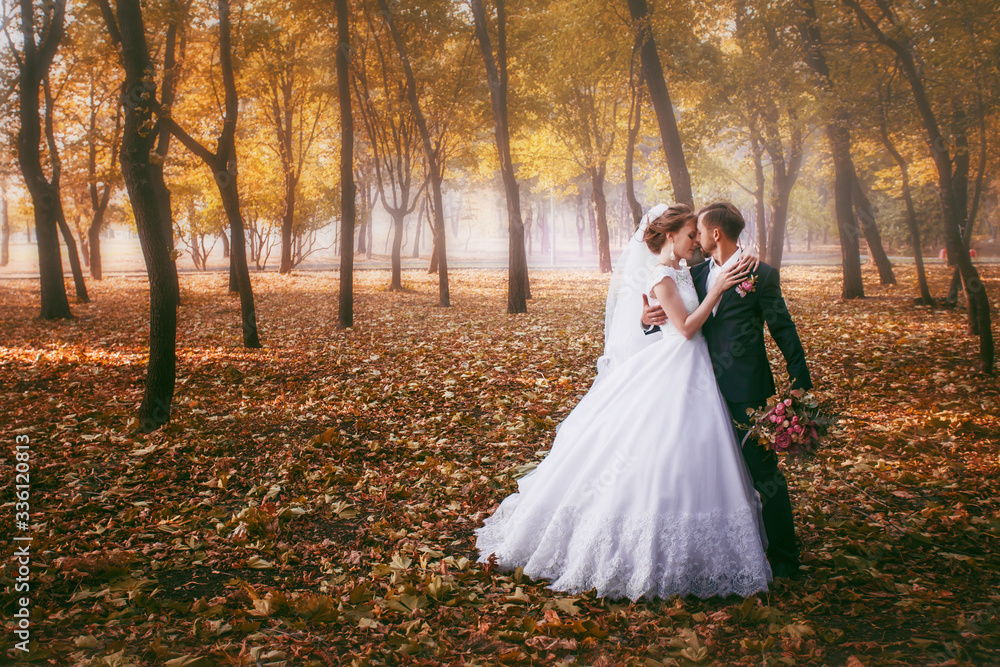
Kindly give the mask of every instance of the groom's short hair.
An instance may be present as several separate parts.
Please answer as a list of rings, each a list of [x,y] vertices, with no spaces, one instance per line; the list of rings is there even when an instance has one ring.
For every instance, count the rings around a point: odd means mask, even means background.
[[[724,201],[719,201],[710,204],[701,209],[698,214],[699,219],[702,219],[705,225],[710,228],[719,228],[727,238],[737,242],[746,225],[743,217],[738,208],[731,203]]]

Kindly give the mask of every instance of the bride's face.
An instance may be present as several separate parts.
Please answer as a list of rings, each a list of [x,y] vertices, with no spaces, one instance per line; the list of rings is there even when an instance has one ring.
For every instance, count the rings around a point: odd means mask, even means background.
[[[675,255],[679,258],[683,258],[687,260],[691,258],[696,247],[698,247],[696,222],[692,219],[674,235],[673,241],[674,245],[673,247]]]

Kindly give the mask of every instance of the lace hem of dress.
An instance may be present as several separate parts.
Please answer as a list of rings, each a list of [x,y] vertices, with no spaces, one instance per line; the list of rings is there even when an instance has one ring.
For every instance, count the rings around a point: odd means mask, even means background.
[[[766,590],[772,576],[761,542],[757,517],[751,508],[741,508],[725,514],[720,509],[704,514],[667,515],[652,513],[606,516],[596,521],[583,515],[577,507],[561,508],[556,513],[516,512],[520,494],[512,494],[476,533],[479,562],[486,562],[493,553],[500,569],[507,571],[520,567],[531,579],[549,579],[551,590],[574,593],[596,589],[598,596],[612,599],[626,597],[632,600],[690,594],[703,598],[736,594],[745,597]]]

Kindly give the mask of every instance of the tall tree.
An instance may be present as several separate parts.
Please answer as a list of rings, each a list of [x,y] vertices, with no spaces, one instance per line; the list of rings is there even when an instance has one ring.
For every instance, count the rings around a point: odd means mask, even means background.
[[[306,225],[299,224],[297,205],[306,172],[315,166],[309,155],[334,128],[327,126],[329,111],[336,93],[328,63],[332,54],[326,32],[316,30],[316,6],[312,0],[296,0],[282,5],[252,4],[244,29],[244,51],[249,52],[248,64],[241,75],[248,90],[261,101],[261,122],[267,124],[272,140],[267,144],[277,154],[281,172],[283,208],[280,223],[281,250],[279,273],[289,273],[295,265],[293,250],[300,237],[309,231]]]
[[[232,270],[235,274],[241,303],[242,336],[244,346],[248,348],[262,348],[258,331],[253,293],[248,270],[245,235],[245,226],[240,205],[236,147],[235,143],[239,102],[236,87],[232,53],[231,18],[229,0],[218,0],[217,7],[220,72],[224,89],[224,119],[222,128],[216,140],[216,151],[212,152],[191,135],[187,133],[161,105],[154,100],[153,104],[161,115],[159,119],[181,143],[204,162],[212,171],[231,231],[230,245]]]
[[[781,7],[755,0],[740,0],[735,7],[735,36],[740,49],[740,57],[731,69],[739,84],[737,113],[744,118],[755,171],[755,219],[762,218],[757,227],[758,239],[769,226],[770,239],[759,247],[770,265],[780,268],[786,237],[791,193],[798,179],[803,161],[803,130],[808,121],[809,106],[812,96],[807,92],[796,64],[798,45],[787,38],[787,31],[781,29],[786,15]],[[763,207],[762,152],[766,152],[770,160],[772,179],[769,220],[765,222],[760,212]]]
[[[445,227],[442,191],[442,185],[444,174],[444,154],[441,133],[436,137],[432,137],[418,94],[416,80],[406,45],[386,0],[378,0],[383,16],[389,29],[402,63],[406,82],[406,94],[412,110],[415,123],[420,135],[428,170],[431,189],[431,206],[433,215],[434,251],[437,262],[437,271],[439,278],[439,305],[445,307],[450,306]],[[417,220],[418,239],[421,220]]]
[[[41,17],[36,17],[36,9],[32,0],[20,0],[21,52],[12,51],[19,67],[19,111],[20,127],[17,139],[19,164],[24,181],[32,200],[39,258],[40,290],[40,317],[47,320],[73,317],[66,294],[58,234],[58,224],[63,215],[58,183],[46,178],[41,161],[41,147],[40,94],[43,80],[46,80],[64,32],[66,0],[56,0],[41,7]]]
[[[99,128],[99,119],[106,102],[96,95],[97,83],[92,76],[88,110],[87,139],[87,193],[90,206],[90,217],[87,226],[87,251],[91,276],[97,280],[103,279],[103,265],[101,253],[100,234],[105,225],[106,217],[112,191],[116,185],[120,186],[120,175],[116,168],[117,156],[121,136],[122,114],[120,99],[114,101],[115,121],[107,151],[106,164],[99,164],[99,146],[102,138]]]
[[[933,306],[935,302],[929,290],[923,259],[923,248],[916,210],[913,199],[908,162],[899,151],[889,135],[887,114],[882,117],[879,130],[883,144],[899,168],[901,179],[900,183],[902,196],[906,207],[906,220],[913,250],[919,290],[921,295],[917,303],[923,305]]]
[[[768,262],[776,268],[781,266],[789,209],[789,199],[800,170],[803,158],[803,140],[798,118],[794,111],[788,110],[786,114],[790,138],[789,147],[785,147],[779,131],[778,109],[770,105],[764,115],[764,131],[763,145],[770,158],[772,171],[772,194],[770,212],[770,232]]]
[[[511,314],[527,312],[527,302],[530,292],[527,263],[524,241],[524,227],[521,215],[519,189],[511,156],[507,98],[508,88],[506,22],[505,0],[496,0],[497,30],[497,50],[494,56],[487,17],[482,0],[470,0],[476,35],[483,56],[494,116],[495,140],[507,202],[509,241],[508,296],[507,311]]]
[[[374,159],[370,150],[363,142],[355,147],[355,162],[356,166],[354,174],[356,185],[356,192],[359,197],[355,200],[357,217],[360,221],[357,250],[358,254],[364,253],[368,260],[372,259],[373,243],[372,217],[377,197],[377,187],[374,182],[376,179]]]
[[[825,127],[834,166],[834,202],[842,255],[843,284],[842,297],[846,299],[865,297],[860,262],[860,232],[853,212],[853,191],[856,175],[851,153],[850,117],[847,110],[840,101],[827,59],[821,29],[813,0],[798,0],[802,13],[797,27],[805,47],[804,59],[817,75],[820,90],[832,108]]]
[[[54,128],[55,98],[52,92],[50,80],[47,76],[43,83],[45,106],[44,116],[45,124],[45,133],[51,167],[50,183],[58,199],[56,212],[57,216],[57,224],[66,245],[77,297],[80,302],[85,303],[90,301],[86,287],[77,245],[65,215],[65,211],[62,202],[62,189],[61,185],[62,171],[62,164]]]
[[[144,395],[137,415],[140,430],[150,432],[169,422],[176,370],[176,331],[178,295],[175,268],[162,226],[170,222],[161,217],[162,209],[158,200],[160,193],[149,185],[154,177],[152,153],[156,136],[150,129],[155,125],[153,112],[156,84],[148,75],[155,68],[150,56],[140,0],[117,0],[116,12],[112,10],[107,0],[94,0],[101,10],[111,41],[119,47],[120,61],[125,73],[122,89],[122,100],[125,110],[120,159],[123,175],[135,219],[150,284],[150,314],[149,357]]]
[[[629,112],[628,116],[629,122],[624,163],[625,187],[626,200],[632,217],[633,229],[637,229],[640,224],[643,212],[642,207],[635,194],[634,173],[634,158],[636,145],[641,127],[644,81],[642,77],[641,67],[636,67],[639,43],[637,39],[630,62],[629,86],[631,91]]]
[[[546,33],[560,35],[559,48],[552,48],[551,42],[544,42],[525,58],[530,79],[535,82],[544,99],[537,104],[544,108],[540,116],[547,118],[557,144],[565,150],[566,155],[588,178],[594,215],[599,270],[611,272],[610,240],[607,193],[608,165],[613,156],[618,159],[623,149],[616,142],[630,120],[622,113],[634,96],[629,86],[630,63],[629,34],[621,30],[621,18],[608,7],[598,7],[584,0],[556,0],[546,6],[544,11],[535,11],[536,29]],[[608,36],[598,41],[588,41],[586,37],[595,30]]]
[[[970,318],[980,339],[980,371],[992,375],[995,361],[995,350],[991,322],[991,309],[985,286],[969,256],[963,236],[963,207],[962,195],[956,196],[953,157],[941,129],[939,117],[928,91],[926,72],[922,65],[923,60],[905,27],[898,21],[896,13],[887,0],[878,0],[878,14],[875,18],[856,0],[842,0],[844,6],[852,10],[865,30],[894,55],[910,87],[916,109],[924,128],[938,178],[938,193],[941,206],[949,260],[958,266],[969,302]]]
[[[852,199],[855,211],[868,246],[870,255],[880,274],[880,281],[882,285],[888,285],[897,284],[890,260],[883,246],[881,235],[877,225],[874,206],[870,200],[860,179],[855,172],[855,178],[852,190]]]
[[[350,32],[349,20],[350,16],[347,0],[335,0],[337,16],[338,37],[336,56],[336,66],[341,126],[341,246],[338,327],[345,328],[353,326],[353,238],[356,219],[353,148],[354,144],[354,135],[349,74]]]
[[[392,219],[391,290],[402,290],[401,255],[405,217],[414,211],[427,184],[426,178],[418,188],[414,184],[414,170],[420,160],[419,138],[412,107],[406,100],[405,86],[394,58],[390,58],[383,47],[381,21],[376,21],[370,12],[366,12],[367,33],[355,48],[354,87],[358,106],[374,161],[376,180],[381,203]]]
[[[765,191],[766,185],[763,164],[763,157],[764,151],[763,142],[755,119],[752,119],[749,125],[751,151],[750,155],[754,170],[754,187],[751,193],[754,200],[754,217],[756,228],[758,251],[760,257],[767,258],[768,244],[767,245],[768,231],[765,204]]]
[[[169,115],[175,102],[185,60],[189,21],[193,0],[167,0],[165,8],[167,21],[167,27],[163,51],[162,84],[160,102],[161,106]],[[171,134],[167,125],[160,122],[152,167],[153,178],[150,185],[158,191],[157,203],[160,208],[160,218],[167,222],[161,230],[171,252],[172,270],[172,279],[177,286],[178,300],[180,294],[176,263],[177,254],[174,250],[173,226],[173,214],[170,191],[166,184],[164,173],[171,142]]]
[[[662,143],[674,192],[674,199],[678,202],[693,204],[693,195],[690,176],[672,103],[656,44],[652,27],[652,21],[646,0],[627,0],[634,30],[640,42],[640,55],[646,84],[658,121]]]
[[[7,180],[5,174],[0,173],[0,267],[6,267],[9,263],[10,222],[8,212],[8,197],[7,193],[8,189]]]

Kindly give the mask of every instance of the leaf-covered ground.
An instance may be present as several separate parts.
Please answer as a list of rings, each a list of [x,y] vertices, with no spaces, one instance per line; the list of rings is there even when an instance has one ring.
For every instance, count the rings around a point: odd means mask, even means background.
[[[568,272],[534,272],[529,315],[506,315],[503,272],[454,272],[452,309],[437,308],[435,279],[408,271],[406,293],[388,293],[386,272],[358,273],[355,329],[336,331],[336,274],[254,275],[264,351],[239,348],[238,301],[226,294],[224,275],[183,275],[177,390],[172,424],[149,436],[133,435],[132,415],[142,393],[148,305],[144,280],[119,278],[90,283],[93,304],[75,304],[76,321],[37,322],[37,282],[0,284],[0,443],[5,475],[12,479],[15,436],[28,435],[32,449],[32,654],[14,651],[11,547],[4,545],[2,659],[40,664],[118,665],[537,664],[631,665],[692,664],[964,665],[1000,663],[1000,476],[1000,401],[996,380],[975,377],[976,345],[965,333],[965,313],[913,307],[912,271],[898,268],[904,287],[880,289],[868,273],[869,300],[840,302],[837,268],[791,267],[783,272],[784,288],[819,386],[840,420],[817,458],[786,464],[806,566],[801,581],[777,581],[767,595],[741,599],[621,601],[557,594],[526,578],[477,565],[473,531],[514,486],[519,468],[542,457],[556,426],[589,387],[601,348],[606,275]],[[0,526],[14,532],[13,484],[4,481]],[[982,267],[994,302],[1000,293],[1000,269]],[[934,267],[935,293],[944,293],[949,275]]]

